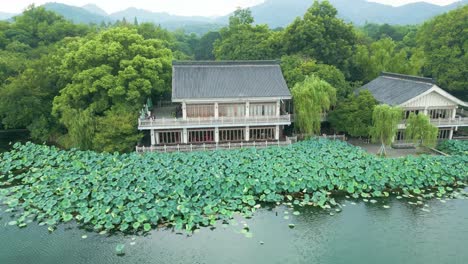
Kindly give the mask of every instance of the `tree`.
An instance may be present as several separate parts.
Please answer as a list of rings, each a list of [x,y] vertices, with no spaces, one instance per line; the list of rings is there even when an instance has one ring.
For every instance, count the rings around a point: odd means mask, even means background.
[[[351,85],[347,82],[343,73],[338,69],[335,66],[318,63],[312,59],[302,57],[298,55],[291,55],[281,57],[281,67],[286,81],[289,87],[294,87],[296,83],[304,81],[306,76],[314,74],[316,76],[332,85],[337,91],[337,98],[345,98],[351,91]]]
[[[129,111],[124,107],[122,108],[113,108],[107,112],[106,112],[104,117],[98,117],[96,123],[100,124],[95,129],[95,135],[92,142],[95,149],[99,151],[104,151],[111,152],[115,151],[124,152],[128,152],[134,150],[135,143],[143,136],[135,132],[135,128],[138,124],[138,112],[134,111]],[[115,130],[117,126],[120,130]]]
[[[14,22],[11,26],[4,34],[13,41],[18,41],[28,45],[33,48],[34,48],[40,45],[48,45],[59,41],[67,36],[79,36],[89,32],[90,27],[83,25],[75,25],[56,13],[45,9],[44,7],[36,7],[33,4],[24,11],[22,15],[14,17]]]
[[[423,146],[431,147],[435,147],[437,143],[438,128],[431,124],[430,120],[428,116],[424,114],[417,114],[411,113],[408,118],[406,124],[406,128],[405,132],[407,139],[412,140],[413,142]]]
[[[306,77],[304,81],[296,84],[293,88],[292,91],[294,105],[295,123],[299,131],[308,135],[319,134],[322,118],[325,112],[329,110],[331,106],[336,103],[336,89],[334,88],[328,83],[313,75]]]
[[[246,9],[238,9],[230,19],[229,26],[221,29],[220,32],[221,37],[214,42],[214,54],[217,60],[253,60],[272,59],[280,56],[279,53],[275,49],[278,38],[279,32],[271,32],[267,25],[252,25],[253,21],[250,10]]]
[[[452,91],[458,92],[461,96],[466,96],[468,87],[468,55],[467,51],[468,5],[464,6],[439,16],[427,22],[422,26],[417,35],[417,43],[423,50],[426,57],[426,63],[424,66],[423,71],[426,76],[431,76],[435,78],[440,86]]]
[[[365,90],[361,90],[358,95],[354,94],[349,95],[346,99],[338,101],[335,109],[328,114],[327,119],[336,131],[345,132],[354,137],[365,137],[370,135],[370,129],[372,125],[372,116],[374,108],[378,103],[369,91]]]
[[[397,50],[397,44],[391,39],[387,37],[372,43],[370,46],[362,45],[357,45],[355,54],[353,56],[353,65],[358,68],[354,73],[354,78],[367,82],[375,78],[383,71],[393,72],[397,73],[413,75],[419,74],[424,63],[424,56],[421,50],[404,48]]]
[[[7,82],[0,86],[0,115],[3,125],[7,128],[26,128],[30,131],[32,139],[42,142],[49,141],[58,133],[57,128],[57,120],[51,114],[52,106],[52,102],[55,96],[59,95],[59,91],[61,87],[61,78],[60,67],[64,54],[69,51],[65,47],[66,42],[74,42],[74,40],[69,40],[61,42],[56,46],[51,46],[46,50],[49,54],[43,54],[39,59],[33,60],[29,60],[21,71],[16,76],[10,75]]]
[[[353,51],[353,47],[356,41],[356,36],[351,24],[347,24],[342,20],[337,17],[337,10],[327,1],[314,1],[313,5],[308,9],[303,18],[298,18],[285,29],[284,40],[284,48],[287,54],[300,54],[307,57],[315,59],[321,63],[335,66],[342,71],[348,78],[349,72],[349,58],[351,58]]]
[[[62,141],[66,147],[78,147],[83,149],[112,150],[130,149],[130,144],[127,140],[129,133],[127,129],[121,129],[127,124],[121,124],[115,120],[129,120],[129,114],[119,119],[115,117],[123,112],[135,113],[135,121],[139,110],[148,97],[158,97],[169,91],[170,87],[172,54],[164,42],[154,39],[145,39],[134,30],[125,26],[104,31],[99,34],[82,39],[71,45],[71,51],[65,54],[60,71],[62,75],[67,81],[62,88],[59,95],[53,101],[53,114],[66,129],[66,133]],[[102,135],[108,135],[110,131],[114,131],[113,142],[102,141]],[[132,122],[133,131],[131,139],[137,138],[136,122]],[[122,146],[127,144],[127,148]]]
[[[199,41],[197,46],[195,49],[195,59],[198,60],[214,60],[215,58],[213,51],[215,41],[221,38],[221,36],[219,32],[215,31],[210,31],[202,36]]]
[[[383,105],[379,105],[374,108],[372,118],[372,126],[370,130],[371,136],[373,142],[381,142],[381,147],[378,153],[380,155],[386,155],[386,151],[385,146],[391,144],[398,129],[398,125],[402,119],[402,110],[398,107],[392,107],[388,105],[384,104]]]

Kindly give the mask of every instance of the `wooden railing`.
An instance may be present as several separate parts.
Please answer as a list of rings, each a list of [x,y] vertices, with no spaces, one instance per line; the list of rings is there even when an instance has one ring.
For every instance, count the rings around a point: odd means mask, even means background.
[[[278,123],[282,124],[291,122],[291,118],[289,114],[285,115],[277,116],[263,116],[241,117],[221,117],[217,118],[211,117],[189,118],[185,119],[181,118],[169,118],[147,119],[139,119],[139,129],[162,128],[177,128],[195,126],[195,127],[223,125],[237,125],[241,126],[257,124],[274,124]]]
[[[433,125],[439,127],[455,127],[468,126],[468,117],[456,117],[454,118],[446,118],[432,119],[430,120]],[[408,120],[404,120],[400,123],[399,128],[405,128],[407,121]]]
[[[285,141],[275,141],[251,142],[229,143],[205,144],[195,144],[173,145],[156,146],[144,147],[136,147],[136,153],[155,152],[184,152],[199,151],[218,150],[250,148],[251,147],[259,148],[263,148],[277,146],[287,146],[291,145],[290,139]]]

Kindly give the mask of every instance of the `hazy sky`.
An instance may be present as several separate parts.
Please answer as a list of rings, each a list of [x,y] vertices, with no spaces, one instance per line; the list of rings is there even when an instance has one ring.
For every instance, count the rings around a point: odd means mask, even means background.
[[[157,12],[164,11],[172,14],[183,15],[194,15],[209,16],[224,15],[229,13],[237,7],[248,7],[262,2],[265,0],[134,0],[130,1],[112,0],[0,0],[0,11],[6,12],[17,13],[21,12],[25,7],[32,3],[39,5],[48,2],[59,2],[71,5],[80,6],[90,3],[94,3],[110,13],[112,12],[119,11],[131,6]],[[443,5],[450,4],[459,0],[370,0],[370,1],[388,4],[395,6],[413,2],[423,1]]]

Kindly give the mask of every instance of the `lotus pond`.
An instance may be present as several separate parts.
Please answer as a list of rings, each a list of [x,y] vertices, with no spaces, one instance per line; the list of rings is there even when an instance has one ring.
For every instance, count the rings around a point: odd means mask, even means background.
[[[263,206],[256,211],[254,217],[250,219],[235,216],[235,220],[226,225],[219,222],[215,229],[201,228],[191,236],[164,229],[154,230],[142,236],[116,234],[111,236],[77,228],[76,224],[72,223],[58,225],[56,231],[49,233],[46,226],[39,226],[35,223],[29,224],[27,228],[9,227],[8,222],[13,220],[8,213],[0,213],[0,264],[71,264],[94,263],[104,264],[195,263],[249,263],[261,264],[284,263],[299,264],[320,263],[355,264],[370,263],[393,264],[397,263],[426,264],[438,264],[442,263],[465,264],[468,257],[467,245],[468,229],[468,198],[420,200],[416,197],[403,197],[399,200],[393,195],[389,198],[376,198],[376,202],[363,202],[363,198],[355,199],[337,198],[336,201],[342,205],[340,214],[333,209],[325,210],[309,206],[291,208],[285,205],[271,207]],[[124,245],[124,256],[118,256],[115,251],[116,245]],[[249,228],[250,236],[245,235],[245,223]],[[295,224],[294,228],[289,228],[290,223]],[[294,214],[295,210],[301,214]]]
[[[157,227],[166,226],[192,233],[197,227],[214,225],[218,221],[228,222],[237,212],[246,217],[252,216],[261,203],[273,203],[286,202],[296,205],[312,205],[327,209],[341,207],[334,198],[335,193],[344,193],[355,198],[387,197],[392,190],[407,195],[414,194],[425,198],[440,197],[465,184],[468,178],[468,155],[457,155],[448,157],[434,156],[409,157],[393,159],[378,158],[344,142],[323,140],[311,140],[295,144],[290,147],[190,153],[113,154],[74,150],[66,151],[51,147],[29,143],[21,144],[17,143],[11,151],[0,155],[0,173],[1,181],[0,198],[7,207],[6,212],[11,213],[16,217],[8,224],[25,227],[33,221],[46,226],[52,232],[61,223],[76,222],[89,229],[99,232],[145,233]]]

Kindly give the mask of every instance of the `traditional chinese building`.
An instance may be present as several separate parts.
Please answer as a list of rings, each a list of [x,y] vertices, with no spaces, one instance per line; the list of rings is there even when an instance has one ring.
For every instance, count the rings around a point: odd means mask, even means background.
[[[285,107],[287,101],[291,99],[291,94],[286,84],[278,61],[174,61],[173,65],[172,86],[172,104],[166,107],[153,108],[147,116],[139,119],[139,130],[149,130],[151,146],[198,145],[217,145],[225,143],[269,142],[278,142],[284,140],[283,127],[291,124],[291,118]]]

